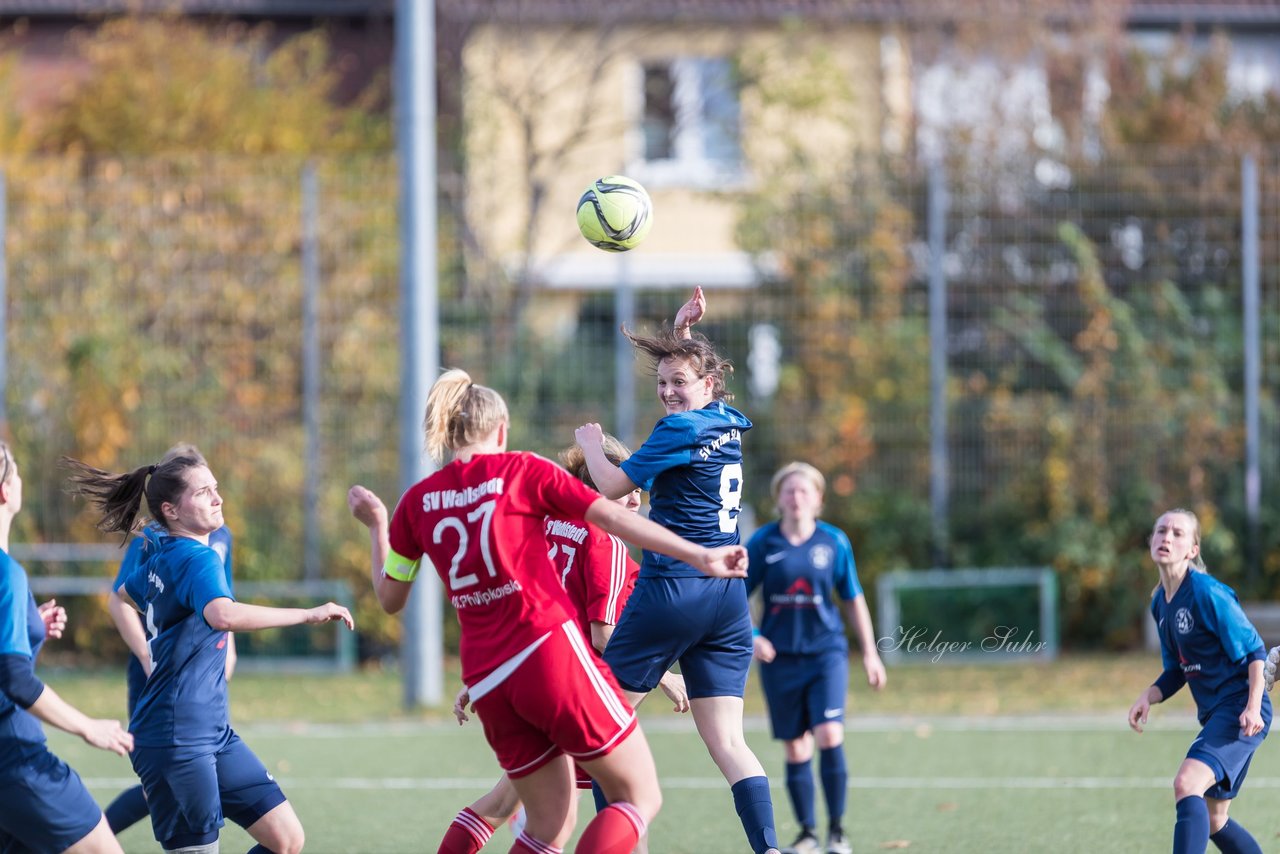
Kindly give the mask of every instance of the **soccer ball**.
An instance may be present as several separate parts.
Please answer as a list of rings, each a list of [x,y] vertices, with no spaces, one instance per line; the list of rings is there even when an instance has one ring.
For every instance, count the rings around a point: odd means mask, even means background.
[[[652,228],[653,216],[651,200],[642,186],[632,179],[616,175],[602,178],[592,183],[580,197],[577,208],[577,220],[580,231],[591,244],[606,251],[619,252],[630,250],[641,243]]]

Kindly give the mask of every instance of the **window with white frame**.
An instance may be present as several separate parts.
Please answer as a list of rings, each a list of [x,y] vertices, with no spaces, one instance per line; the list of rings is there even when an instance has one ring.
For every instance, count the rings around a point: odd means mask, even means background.
[[[637,164],[631,169],[637,177],[652,185],[707,186],[739,181],[743,173],[739,92],[733,62],[726,58],[685,58],[645,62],[641,68],[642,92]]]

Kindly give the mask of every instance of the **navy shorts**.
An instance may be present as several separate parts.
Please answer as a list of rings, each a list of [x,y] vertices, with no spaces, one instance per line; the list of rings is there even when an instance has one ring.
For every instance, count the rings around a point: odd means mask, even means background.
[[[848,682],[848,655],[846,650],[835,650],[824,653],[809,655],[779,653],[772,663],[760,663],[761,684],[767,702],[773,737],[780,740],[794,740],[821,723],[843,722]]]
[[[1271,720],[1271,707],[1265,694],[1262,713],[1265,726],[1262,731],[1253,736],[1242,736],[1239,721],[1240,709],[1229,707],[1216,709],[1204,723],[1199,734],[1188,750],[1186,758],[1199,760],[1213,770],[1218,783],[1205,792],[1205,797],[1224,800],[1236,797],[1246,777],[1253,755],[1268,733]]]
[[[627,691],[646,693],[654,689],[665,672],[678,660],[690,699],[744,695],[752,651],[752,636],[744,580],[705,577],[639,577],[603,656],[621,686]]]
[[[102,818],[102,810],[87,790],[78,774],[50,751],[42,746],[20,764],[0,769],[0,852],[58,852],[66,850],[93,831]]]
[[[259,759],[231,729],[222,744],[197,754],[190,749],[136,747],[132,755],[133,766],[142,782],[151,816],[155,838],[167,848],[207,844],[216,839],[225,817],[246,829],[286,799],[278,784]]]

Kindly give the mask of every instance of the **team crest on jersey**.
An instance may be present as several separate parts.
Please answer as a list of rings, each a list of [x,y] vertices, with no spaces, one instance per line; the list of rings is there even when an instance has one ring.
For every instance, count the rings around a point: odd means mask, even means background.
[[[812,566],[816,569],[822,570],[830,567],[832,563],[834,555],[833,549],[825,545],[816,545],[810,549],[809,558]]]
[[[1178,633],[1184,635],[1190,633],[1194,627],[1194,621],[1189,609],[1185,608],[1179,608],[1175,614],[1175,627]]]

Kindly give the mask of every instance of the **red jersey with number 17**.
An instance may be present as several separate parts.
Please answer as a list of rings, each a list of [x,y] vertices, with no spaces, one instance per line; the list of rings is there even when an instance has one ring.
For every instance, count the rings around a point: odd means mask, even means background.
[[[573,607],[579,628],[590,645],[591,641],[591,622],[596,621],[615,626],[635,585],[640,566],[632,559],[624,542],[619,538],[594,525],[583,521],[547,518],[545,531],[551,559],[560,575]]]
[[[461,625],[460,650],[463,683],[471,686],[551,630],[576,616],[549,556],[543,529],[546,517],[582,519],[590,505],[602,496],[549,460],[527,451],[477,455],[467,462],[455,460],[407,490],[392,516],[389,533],[391,550],[410,562],[426,557],[441,579]]]

